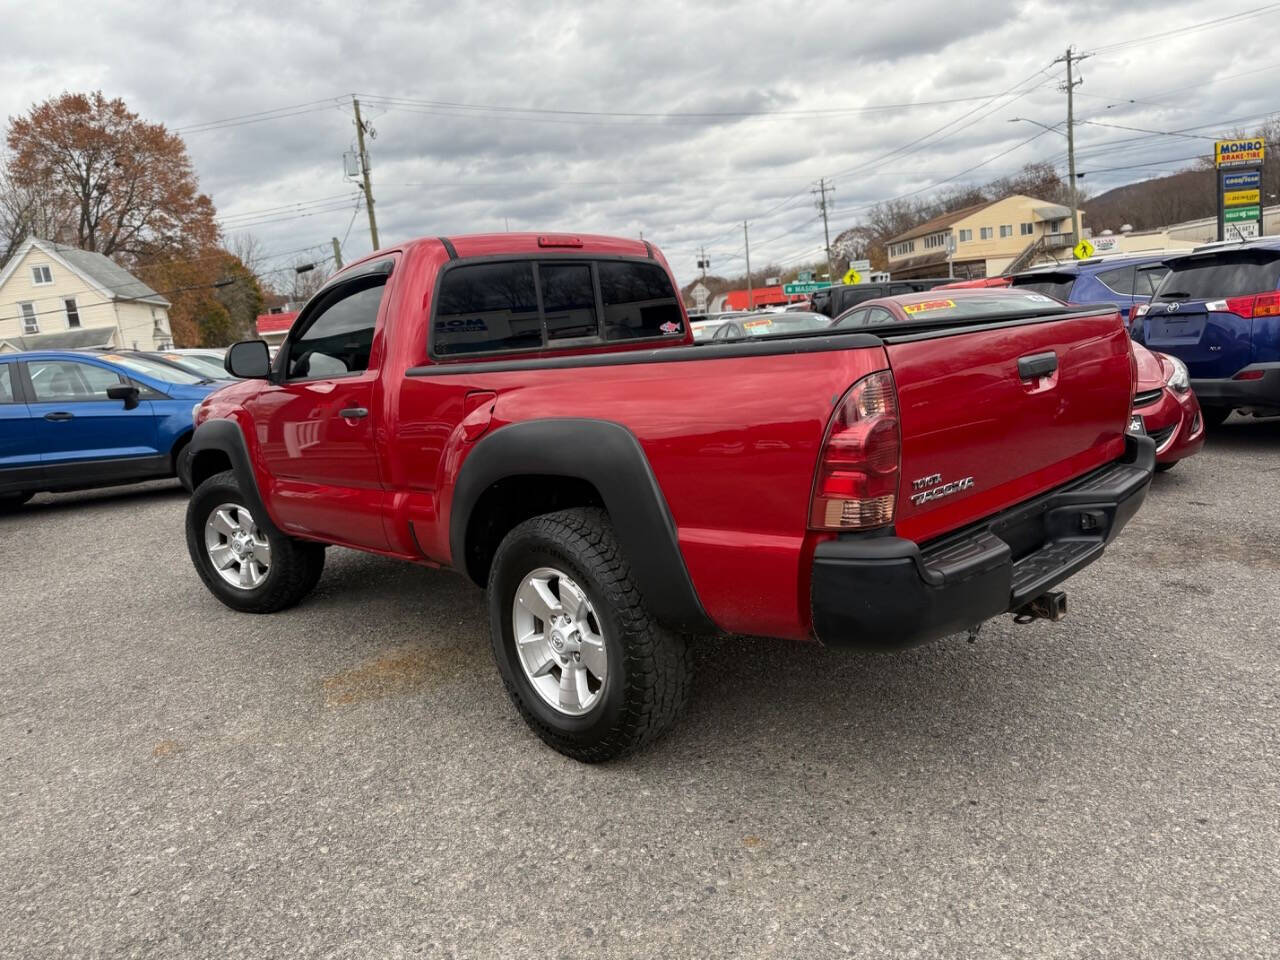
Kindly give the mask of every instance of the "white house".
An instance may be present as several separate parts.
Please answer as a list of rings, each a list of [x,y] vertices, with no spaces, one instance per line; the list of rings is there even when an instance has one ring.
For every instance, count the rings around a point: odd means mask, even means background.
[[[104,255],[30,237],[0,270],[0,353],[39,349],[73,349],[99,346],[141,349],[167,349],[173,347],[168,315],[170,302]]]

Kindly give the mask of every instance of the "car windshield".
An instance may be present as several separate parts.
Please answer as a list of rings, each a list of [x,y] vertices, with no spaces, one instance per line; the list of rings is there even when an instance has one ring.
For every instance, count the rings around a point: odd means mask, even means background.
[[[1280,282],[1280,251],[1260,250],[1222,251],[1209,257],[1192,257],[1174,261],[1168,274],[1160,285],[1153,299],[1157,302],[1216,299],[1254,294],[1275,290]]]
[[[949,297],[940,296],[927,299],[917,299],[899,304],[908,317],[906,322],[979,318],[992,318],[1004,316],[1027,316],[1045,312],[1060,312],[1066,309],[1064,305],[1051,297],[1035,291],[1019,291],[1014,294],[994,290],[989,293],[976,293],[972,295]]]
[[[102,354],[100,359],[135,372],[142,373],[161,381],[176,384],[191,385],[199,384],[208,380],[207,376],[195,374],[143,356],[123,354]]]
[[[1069,274],[1030,274],[1014,277],[1011,285],[1016,288],[1030,291],[1063,300],[1068,300],[1071,290],[1076,278]]]
[[[227,379],[231,377],[226,371],[222,361],[215,357],[198,354],[165,354],[164,358],[167,362],[175,364],[188,371],[208,378]]]
[[[747,332],[755,336],[768,335],[779,335],[825,329],[831,324],[831,319],[822,314],[791,312],[787,313],[769,315],[767,326],[762,325],[749,328]]]

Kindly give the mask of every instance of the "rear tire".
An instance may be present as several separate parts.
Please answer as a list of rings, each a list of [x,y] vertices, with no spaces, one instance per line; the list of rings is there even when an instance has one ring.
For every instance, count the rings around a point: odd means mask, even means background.
[[[297,604],[317,585],[324,567],[324,545],[295,539],[269,529],[253,518],[232,470],[209,477],[193,493],[186,512],[186,540],[193,564],[208,589],[227,606],[238,611],[263,614],[279,611]]]
[[[19,492],[13,493],[0,494],[0,513],[16,511],[34,496],[34,492]]]
[[[493,560],[488,588],[491,639],[496,662],[508,694],[527,724],[549,746],[580,762],[601,762],[625,755],[655,740],[671,726],[688,699],[692,674],[691,653],[683,637],[660,626],[645,607],[604,509],[570,509],[537,517],[516,526],[501,543]]]
[[[1206,407],[1202,405],[1201,410],[1202,418],[1207,428],[1216,428],[1222,426],[1230,416],[1234,408],[1222,407]]]

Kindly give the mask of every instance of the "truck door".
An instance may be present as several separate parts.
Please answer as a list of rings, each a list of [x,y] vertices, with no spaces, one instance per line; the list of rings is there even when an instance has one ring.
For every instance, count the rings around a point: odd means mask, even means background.
[[[380,315],[392,260],[386,260],[367,271],[344,278],[316,296],[303,311],[277,359],[277,378],[246,404],[257,426],[259,447],[270,481],[263,491],[277,520],[289,531],[365,548],[386,549],[387,541],[382,520],[384,492],[377,447],[380,346]]]

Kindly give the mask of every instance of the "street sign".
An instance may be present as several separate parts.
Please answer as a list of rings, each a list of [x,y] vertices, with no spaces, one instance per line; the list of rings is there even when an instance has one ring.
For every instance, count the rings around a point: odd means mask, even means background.
[[[1255,239],[1260,236],[1259,221],[1255,220],[1235,222],[1226,225],[1224,239],[1228,241],[1237,240],[1248,240]]]
[[[788,283],[783,285],[783,293],[788,296],[793,295],[806,294],[828,288],[831,284],[820,282],[797,282],[793,283]]]
[[[1215,163],[1218,168],[1235,167],[1250,167],[1262,165],[1265,158],[1265,141],[1260,138],[1221,140],[1215,142]]]
[[[871,263],[869,259],[851,260],[849,264],[849,269],[864,274],[871,272]]]
[[[1259,206],[1249,206],[1245,207],[1237,207],[1224,210],[1224,222],[1229,223],[1261,219],[1260,218],[1261,211]]]
[[[851,268],[846,273],[842,279],[843,284],[848,285],[855,285],[861,283],[863,275],[856,270]]]
[[[814,278],[813,271],[798,271],[796,282],[805,283],[812,282]]]
[[[709,296],[709,289],[699,281],[690,290],[690,294],[693,298],[698,312],[705,312]]]
[[[1087,259],[1095,254],[1095,246],[1086,238],[1081,238],[1079,242],[1073,249],[1073,256],[1077,259]]]
[[[1120,237],[1114,235],[1094,237],[1089,241],[1093,248],[1094,255],[1119,252],[1120,242]]]
[[[1255,189],[1247,190],[1226,190],[1223,194],[1223,203],[1225,207],[1234,207],[1260,204],[1260,190]]]
[[[1258,189],[1261,185],[1261,174],[1257,169],[1222,174],[1222,187],[1224,191],[1250,189]]]

